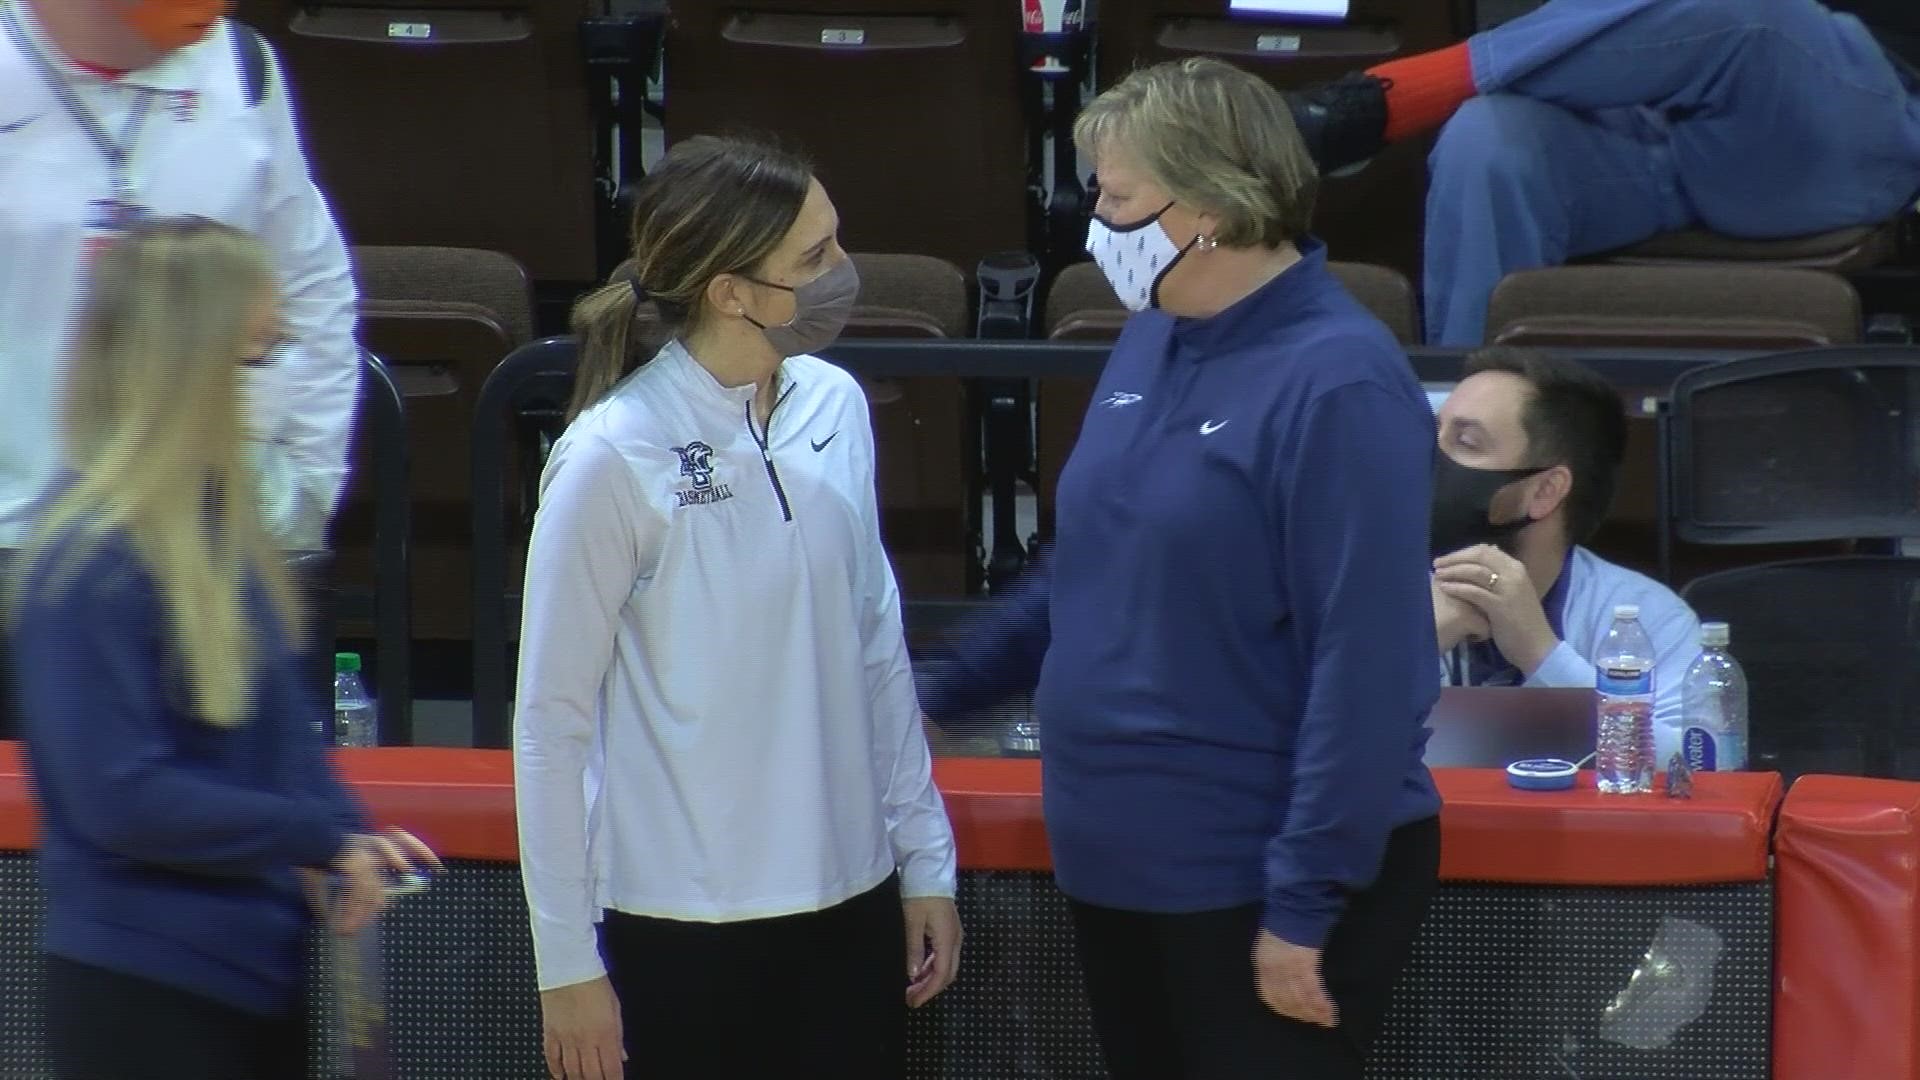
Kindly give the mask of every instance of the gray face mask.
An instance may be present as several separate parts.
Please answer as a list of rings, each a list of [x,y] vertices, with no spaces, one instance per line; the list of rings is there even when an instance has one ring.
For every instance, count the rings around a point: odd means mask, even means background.
[[[762,324],[749,315],[742,316],[762,331],[772,346],[783,357],[812,354],[830,345],[837,339],[849,318],[860,289],[859,275],[851,258],[843,258],[840,263],[811,281],[798,286],[784,286],[750,277],[746,279],[760,285],[794,293],[796,313],[786,323],[775,325]]]

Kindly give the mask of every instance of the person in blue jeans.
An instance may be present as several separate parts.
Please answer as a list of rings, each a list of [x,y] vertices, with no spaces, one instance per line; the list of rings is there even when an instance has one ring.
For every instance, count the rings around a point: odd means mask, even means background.
[[[1635,244],[1659,233],[1696,227],[1748,239],[1784,238],[1883,222],[1913,204],[1920,191],[1920,77],[1908,61],[1920,55],[1920,4],[1897,0],[1551,0],[1536,10],[1448,49],[1395,61],[1289,97],[1292,110],[1323,171],[1334,172],[1363,162],[1387,143],[1441,129],[1431,160],[1425,235],[1425,304],[1428,341],[1453,347],[1481,344],[1488,299],[1503,275]]]

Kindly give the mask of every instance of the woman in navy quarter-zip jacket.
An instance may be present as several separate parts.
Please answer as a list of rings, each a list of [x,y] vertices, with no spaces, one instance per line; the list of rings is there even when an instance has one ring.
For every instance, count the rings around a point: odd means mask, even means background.
[[[63,471],[45,499],[19,567],[10,604],[20,710],[40,816],[39,869],[46,896],[46,1024],[54,1073],[63,1080],[287,1080],[307,1075],[303,998],[305,940],[327,869],[342,880],[337,929],[356,931],[383,906],[382,871],[436,860],[407,834],[369,835],[362,810],[335,777],[312,728],[322,705],[305,686],[291,644],[300,616],[256,509],[240,407],[242,372],[268,354],[280,335],[273,274],[257,243],[235,230],[203,219],[179,218],[136,224],[95,257],[64,384]]]
[[[1438,875],[1438,797],[1422,759],[1426,714],[1437,693],[1427,538],[1434,442],[1433,414],[1397,342],[1328,273],[1325,248],[1307,234],[1318,176],[1279,95],[1262,81],[1218,61],[1195,59],[1140,71],[1088,106],[1075,134],[1096,164],[1101,189],[1087,248],[1133,315],[1113,351],[1060,484],[1056,543],[1043,564],[943,659],[922,671],[922,704],[936,722],[1036,681],[1047,823],[1058,882],[1071,901],[1089,997],[1115,1080],[1236,1080],[1249,1076],[1357,1080]]]

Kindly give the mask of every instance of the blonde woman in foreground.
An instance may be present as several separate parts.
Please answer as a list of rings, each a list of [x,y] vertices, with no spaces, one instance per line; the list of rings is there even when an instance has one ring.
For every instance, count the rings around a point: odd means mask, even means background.
[[[280,330],[273,276],[256,242],[227,226],[192,217],[135,224],[96,258],[64,376],[63,467],[45,498],[11,594],[17,689],[40,813],[40,874],[46,893],[46,1028],[56,1076],[89,1080],[260,1080],[306,1076],[304,943],[312,915],[301,877],[339,876],[335,929],[357,931],[383,907],[383,871],[438,865],[431,851],[405,832],[370,833],[363,810],[335,777],[312,728],[321,706],[303,680],[294,649],[302,616],[260,519],[243,443],[241,373],[271,352]]]

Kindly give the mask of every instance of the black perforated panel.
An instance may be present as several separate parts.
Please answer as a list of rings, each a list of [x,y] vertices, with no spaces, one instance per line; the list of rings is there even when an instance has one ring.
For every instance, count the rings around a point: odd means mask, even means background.
[[[32,859],[15,853],[0,853],[0,1078],[7,1080],[31,1080],[49,1075],[40,1040],[40,965],[38,944],[41,932],[43,904]]]
[[[1771,889],[1765,884],[1698,889],[1576,889],[1486,885],[1445,885],[1439,890],[1368,1071],[1373,1080],[1762,1080],[1769,1075],[1771,999]],[[971,874],[963,881],[962,906],[968,934],[965,978],[938,1006],[913,1020],[909,1080],[1098,1080],[1104,1076],[1072,953],[1071,921],[1065,902],[1043,874]],[[1602,1028],[1606,1010],[1640,965],[1664,922],[1665,964],[1642,978],[1638,1006]],[[1717,946],[1703,1012],[1691,1024],[1678,1024],[1679,978],[1696,978]],[[1607,1033],[1645,1044],[1664,1027],[1678,1028],[1665,1045],[1638,1050],[1608,1040]]]
[[[970,872],[962,874],[959,902],[966,932],[961,979],[931,1006],[910,1015],[908,1080],[944,1080],[962,1077],[1001,1080],[1104,1076],[1075,956],[1072,927],[1066,903],[1047,875],[1013,872]]]
[[[384,921],[390,1019],[399,1075],[407,1080],[536,1080],[546,1075],[541,1056],[541,1026],[529,927],[517,866],[454,861],[426,892],[394,901]],[[325,1034],[315,1045],[332,1048],[333,1003],[323,993],[314,1000],[313,1019]],[[316,947],[313,952],[320,985],[325,987],[330,966],[326,950]],[[331,1077],[319,1062],[314,1077]]]
[[[1763,1080],[1770,1075],[1772,902],[1770,885],[1759,884],[1683,889],[1586,889],[1450,884],[1439,890],[1375,1052],[1370,1077],[1380,1080]],[[1637,996],[1608,1023],[1607,1009],[1633,977],[1657,937],[1666,947],[1635,988]],[[1687,1024],[1687,986],[1693,979],[1702,990],[1698,1017]],[[1616,1039],[1647,1045],[1637,1050]]]
[[[1691,889],[1578,889],[1454,884],[1440,889],[1376,1051],[1372,1080],[1763,1080],[1767,1077],[1771,1014],[1771,890],[1763,884]],[[457,862],[430,892],[400,901],[388,917],[387,949],[400,1074],[410,1080],[537,1080],[541,1075],[538,1007],[523,900],[514,867]],[[912,1016],[908,1080],[1099,1080],[1103,1075],[1073,953],[1067,906],[1046,875],[971,871],[963,875],[961,904],[969,938],[962,979],[939,1003]],[[47,1075],[37,1036],[39,894],[29,857],[0,854],[0,1080],[36,1080]],[[1608,1021],[1607,1010],[1658,938],[1667,949],[1637,985],[1641,1005]],[[1688,986],[1698,987],[1698,1016],[1686,1023]],[[315,1020],[323,1030],[332,1023],[324,998],[315,1001]],[[314,1077],[329,1076],[324,1062],[315,1062]]]

